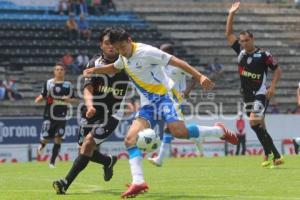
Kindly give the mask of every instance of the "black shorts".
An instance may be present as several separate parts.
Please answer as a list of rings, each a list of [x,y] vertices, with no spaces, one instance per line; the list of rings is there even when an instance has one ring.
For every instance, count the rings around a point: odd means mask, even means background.
[[[103,119],[103,116],[101,116],[97,115],[89,119],[82,117],[80,121],[79,135],[78,140],[78,144],[81,146],[83,142],[85,136],[90,133],[92,134],[95,141],[97,145],[101,144],[103,142],[111,135],[118,125],[119,121],[119,120],[112,116],[108,116],[107,119]]]
[[[58,120],[44,119],[41,132],[40,134],[40,138],[41,140],[46,139],[52,139],[56,136],[58,136],[62,138],[64,138],[65,132],[66,121],[64,120]]]
[[[246,111],[248,118],[250,115],[250,113],[254,113],[258,116],[264,116],[266,111],[269,104],[269,100],[267,99],[265,95],[260,94],[258,95],[244,95],[243,97]]]

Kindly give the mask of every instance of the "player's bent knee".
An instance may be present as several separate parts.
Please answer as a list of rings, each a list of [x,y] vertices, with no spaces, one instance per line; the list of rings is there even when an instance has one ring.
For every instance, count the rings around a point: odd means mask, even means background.
[[[126,147],[129,147],[135,145],[136,141],[136,137],[130,136],[126,136],[124,140],[124,143]]]
[[[91,156],[96,146],[96,144],[92,135],[89,134],[85,139],[80,149],[80,153],[87,156]]]
[[[170,130],[173,136],[177,138],[182,139],[187,138],[187,131],[179,128],[170,128]]]

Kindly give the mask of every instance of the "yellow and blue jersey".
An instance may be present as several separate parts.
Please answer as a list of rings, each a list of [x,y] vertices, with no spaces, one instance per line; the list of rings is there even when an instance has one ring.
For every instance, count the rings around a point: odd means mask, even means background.
[[[174,82],[167,74],[164,68],[167,66],[172,56],[152,46],[140,43],[133,43],[133,51],[132,56],[128,58],[121,56],[119,58],[114,64],[115,68],[120,69],[125,69],[125,70],[139,93],[141,102],[141,108],[137,116],[146,120],[153,126],[157,121],[162,119],[168,123],[184,119],[183,118],[179,106],[178,100],[175,98],[173,91]]]

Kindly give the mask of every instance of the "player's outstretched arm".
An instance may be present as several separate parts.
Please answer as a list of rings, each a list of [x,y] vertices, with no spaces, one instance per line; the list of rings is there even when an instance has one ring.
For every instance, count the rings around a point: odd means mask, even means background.
[[[174,56],[172,56],[169,63],[171,65],[180,68],[193,76],[198,83],[206,90],[210,90],[214,87],[214,83],[211,80],[191,66],[186,62]]]
[[[275,93],[276,85],[279,80],[281,76],[282,72],[281,68],[278,66],[275,70],[273,75],[271,84],[267,91],[266,96],[268,99],[272,99],[271,98]]]
[[[239,8],[240,7],[240,3],[239,1],[232,4],[232,5],[230,9],[229,8],[229,12],[226,25],[226,31],[225,33],[228,43],[230,46],[234,44],[234,43],[237,39],[233,32],[233,19],[235,14]]]
[[[115,68],[113,63],[111,64],[110,64],[103,66],[99,68],[92,67],[92,68],[85,69],[83,73],[84,76],[87,77],[91,76],[91,74],[107,74],[118,73],[119,71],[119,70]]]

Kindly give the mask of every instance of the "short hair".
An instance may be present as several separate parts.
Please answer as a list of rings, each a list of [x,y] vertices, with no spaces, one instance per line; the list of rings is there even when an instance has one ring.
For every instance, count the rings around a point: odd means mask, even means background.
[[[164,43],[166,44],[162,44],[160,47],[161,50],[169,54],[173,55],[174,53],[174,49],[173,45],[169,43]]]
[[[99,37],[99,41],[102,42],[103,42],[104,37],[108,34],[109,34],[112,29],[112,27],[108,27],[110,28],[107,28],[101,32],[100,36]]]
[[[249,35],[252,39],[253,37],[253,33],[249,30],[244,30],[240,32],[240,35]]]
[[[122,28],[112,28],[109,34],[109,39],[111,44],[113,44],[117,42],[127,41],[130,36],[130,35],[127,31]]]
[[[55,70],[56,66],[60,66],[65,69],[65,65],[61,62],[57,62],[54,66],[54,68]]]

